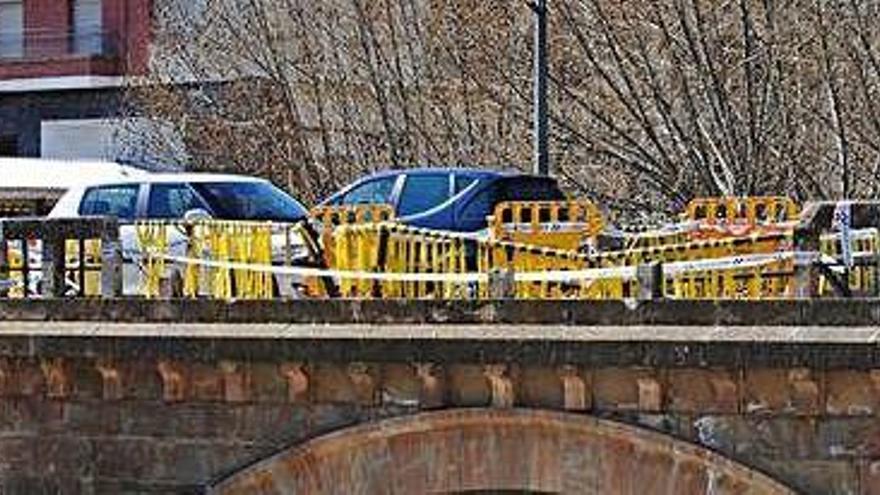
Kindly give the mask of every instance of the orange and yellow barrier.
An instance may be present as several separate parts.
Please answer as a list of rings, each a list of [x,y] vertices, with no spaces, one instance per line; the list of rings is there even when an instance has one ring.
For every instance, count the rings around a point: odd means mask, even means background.
[[[489,217],[490,230],[493,240],[521,243],[532,245],[577,251],[585,243],[603,231],[605,227],[604,217],[596,206],[588,200],[571,200],[569,201],[524,201],[502,202],[497,205],[493,215]]]

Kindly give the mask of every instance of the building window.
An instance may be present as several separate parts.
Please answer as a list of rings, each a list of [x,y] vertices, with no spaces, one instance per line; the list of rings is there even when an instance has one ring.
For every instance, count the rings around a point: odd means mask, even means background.
[[[73,0],[71,4],[72,14],[72,47],[75,54],[95,55],[103,53],[103,33],[102,10],[102,0]]]
[[[23,56],[23,4],[22,0],[0,0],[0,58],[19,58]]]

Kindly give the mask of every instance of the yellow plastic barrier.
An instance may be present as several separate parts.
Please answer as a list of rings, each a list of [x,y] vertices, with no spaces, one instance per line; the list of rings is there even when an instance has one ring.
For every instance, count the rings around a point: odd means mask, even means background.
[[[324,262],[324,266],[329,267],[337,265],[334,257],[336,252],[335,241],[335,231],[337,227],[348,225],[361,225],[371,223],[389,222],[395,219],[393,207],[387,204],[362,204],[358,205],[340,205],[322,206],[311,208],[310,217],[318,224]],[[306,284],[309,295],[316,297],[326,297],[327,294],[323,283],[315,277],[306,277]]]
[[[856,258],[854,265],[848,271],[848,287],[854,294],[862,295],[876,294],[878,274],[874,261],[865,257],[880,254],[880,232],[875,228],[855,230],[851,232],[851,243],[850,250]],[[820,252],[842,262],[842,236],[838,234],[823,235],[820,239]],[[834,291],[830,283],[823,275],[819,277],[819,295],[833,295]]]
[[[756,234],[748,236],[701,240],[680,244],[673,244],[629,250],[608,252],[594,256],[600,266],[606,267],[615,266],[633,266],[653,262],[661,262],[688,261],[751,254],[764,254],[791,250],[793,245],[793,234],[789,232],[784,233]]]
[[[101,291],[101,241],[96,239],[81,239],[79,240],[67,240],[65,244],[66,258],[66,277],[79,287],[81,296],[99,296]]]
[[[635,249],[654,248],[674,244],[684,244],[692,240],[691,234],[694,229],[686,228],[674,228],[670,229],[665,229],[651,230],[635,233],[625,233],[623,239],[624,249],[629,250]]]
[[[142,291],[147,298],[160,296],[161,281],[168,277],[167,260],[174,255],[169,250],[172,231],[176,231],[180,242],[185,244],[185,253],[176,253],[178,257],[196,260],[208,260],[212,262],[263,265],[272,265],[272,224],[267,222],[209,221],[193,222],[137,222],[136,228],[140,249],[143,256],[144,272]],[[181,293],[186,297],[197,297],[203,293],[219,299],[268,299],[273,297],[274,285],[272,274],[264,272],[224,267],[205,267],[196,263],[180,262],[182,281]]]
[[[605,221],[599,209],[589,200],[570,200],[568,201],[516,201],[499,203],[490,219],[490,232],[494,240],[522,243],[539,246],[577,251],[583,244],[603,231],[605,227]]]
[[[451,274],[467,272],[465,237],[447,233],[407,227],[396,223],[378,223],[380,224],[342,225],[336,229],[332,268],[341,271],[381,273],[423,273]],[[344,297],[421,298],[452,298],[467,291],[467,284],[444,281],[377,281],[362,279],[355,280],[342,278],[339,282],[340,295]]]
[[[700,198],[692,200],[687,206],[685,214],[686,218],[690,220],[704,222],[712,224],[726,222],[741,222],[751,225],[774,224],[796,221],[800,212],[796,203],[787,197],[775,196],[766,196],[762,197],[734,197]]]
[[[368,224],[339,227],[337,234],[334,269],[342,271],[390,273],[427,273],[450,274],[470,272],[487,273],[500,270],[518,273],[530,273],[632,267],[653,262],[667,263],[791,251],[792,234],[768,234],[739,238],[717,239],[607,253],[591,256],[576,252],[510,242],[469,239],[444,233],[392,224]],[[726,267],[667,277],[666,293],[672,297],[735,298],[784,297],[790,293],[791,270],[782,262],[752,268]],[[612,276],[603,278],[586,278],[564,281],[515,281],[515,297],[530,299],[567,298],[592,299],[617,299],[635,297],[638,292],[638,282],[633,276]],[[412,298],[465,297],[487,298],[491,296],[487,283],[467,284],[443,282],[344,280],[339,281],[343,297],[403,297]]]
[[[310,217],[320,224],[321,241],[324,247],[325,262],[329,266],[333,265],[332,256],[334,252],[333,244],[334,240],[333,234],[336,227],[343,225],[354,225],[387,222],[394,220],[395,214],[392,206],[385,204],[362,204],[358,205],[342,205],[314,207],[310,212]]]
[[[790,230],[798,219],[799,206],[787,197],[765,196],[763,197],[734,197],[700,198],[691,201],[682,215],[684,220],[699,222],[700,228],[692,232],[692,239],[706,239],[785,231]]]
[[[167,254],[168,238],[167,225],[159,222],[139,222],[136,226],[136,235],[142,258],[143,268],[142,295],[147,298],[154,298],[160,296],[161,281],[165,274],[166,260],[164,256]]]
[[[492,271],[505,270],[516,272],[567,271],[593,267],[598,264],[575,252],[501,241],[469,239],[463,236],[393,224],[368,224],[339,227],[336,232],[336,251],[333,258],[337,263],[330,268],[342,271],[392,273],[417,273],[456,274],[474,272],[487,274]],[[454,281],[392,281],[350,280],[342,279],[339,284],[342,297],[471,298],[487,298],[491,296],[487,282],[469,283]],[[634,295],[632,281],[611,279],[576,282],[517,282],[514,286],[516,298],[616,298]]]
[[[705,270],[695,270],[672,276],[666,276],[664,282],[664,297],[678,299],[745,299],[750,300],[790,298],[794,293],[794,257],[767,263],[752,267],[741,267],[732,266],[721,269]]]

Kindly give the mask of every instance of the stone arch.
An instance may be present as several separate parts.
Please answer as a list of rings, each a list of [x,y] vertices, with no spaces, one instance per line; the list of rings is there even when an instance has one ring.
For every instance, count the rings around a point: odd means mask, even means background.
[[[211,494],[299,494],[538,493],[542,494],[571,493],[604,495],[662,493],[762,495],[793,494],[792,490],[763,474],[706,449],[656,432],[584,415],[538,410],[496,409],[454,409],[389,419],[341,430],[307,442],[252,465],[213,486]]]

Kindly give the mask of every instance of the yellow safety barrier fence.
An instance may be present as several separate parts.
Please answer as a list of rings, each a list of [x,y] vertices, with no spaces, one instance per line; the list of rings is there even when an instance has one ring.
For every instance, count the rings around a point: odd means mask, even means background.
[[[503,241],[485,240],[392,224],[367,224],[341,227],[337,231],[335,263],[332,269],[345,272],[458,274],[503,272],[524,273],[606,270],[611,275],[575,277],[557,280],[517,280],[514,285],[514,297],[529,299],[567,298],[590,299],[621,299],[637,296],[638,283],[631,270],[622,270],[653,262],[670,263],[777,253],[792,248],[792,236],[788,234],[770,234],[741,238],[697,241],[683,244],[605,253],[593,256],[562,250]],[[772,261],[755,266],[740,266],[734,263],[666,276],[664,291],[669,297],[737,298],[786,297],[791,294],[791,261]],[[410,281],[339,280],[342,297],[372,297],[443,298],[458,297],[487,298],[492,296],[486,282],[463,283],[438,277],[436,282]],[[620,269],[620,275],[614,275],[614,269]]]
[[[850,235],[850,251],[854,257],[854,264],[845,271],[847,277],[849,289],[855,294],[863,295],[870,294],[876,294],[879,273],[877,265],[873,257],[880,254],[880,234],[876,228],[853,230]],[[843,263],[842,235],[838,234],[822,235],[820,241],[820,253],[835,259],[842,267]],[[833,294],[833,288],[825,276],[819,276],[819,296]]]
[[[263,265],[272,265],[272,246],[273,224],[266,222],[221,221],[209,220],[195,222],[151,221],[137,222],[135,226],[143,270],[142,293],[147,298],[158,297],[161,293],[162,281],[180,279],[181,283],[180,291],[184,297],[196,297],[203,294],[220,299],[268,299],[273,297],[274,291],[272,274],[250,270],[206,267],[192,263],[175,263],[174,269],[167,260],[174,257],[196,260],[204,259],[221,262]]]
[[[798,205],[789,198],[778,196],[762,196],[758,197],[731,197],[699,198],[691,201],[682,215],[683,220],[699,222],[701,227],[693,232],[692,239],[700,239],[739,236],[760,233],[778,232],[791,229],[798,218],[800,211]]]
[[[750,300],[791,298],[794,294],[795,256],[773,258],[757,264],[745,264],[739,267],[736,262],[724,263],[729,266],[703,269],[698,267],[685,271],[664,274],[664,297],[672,299],[746,299]]]
[[[335,245],[335,231],[337,227],[345,225],[358,225],[370,223],[390,222],[396,218],[393,207],[387,204],[360,204],[358,205],[334,205],[313,207],[310,211],[310,218],[317,223],[321,242],[324,266],[333,266],[337,263],[334,258],[336,252]],[[310,295],[318,297],[327,297],[326,289],[323,283],[315,277],[306,277],[306,285]]]
[[[333,241],[335,228],[341,225],[352,225],[393,221],[396,217],[392,206],[387,204],[360,204],[358,205],[335,205],[314,207],[310,211],[310,217],[319,224],[321,241],[324,248],[325,263],[329,266],[333,265],[332,256],[334,252]]]
[[[690,220],[710,223],[731,222],[741,222],[754,225],[791,222],[798,219],[799,209],[796,203],[787,197],[775,196],[764,196],[760,197],[732,197],[700,198],[692,200],[688,205],[685,212],[685,217]]]
[[[334,263],[331,268],[342,271],[385,273],[418,273],[457,274],[467,272],[466,240],[464,236],[407,227],[393,223],[377,223],[379,224],[342,225],[335,230]],[[421,298],[429,297],[440,298],[454,298],[468,290],[467,284],[453,282],[344,280],[339,281],[340,296],[346,297]]]
[[[493,215],[489,217],[490,234],[494,240],[520,243],[576,251],[605,229],[604,217],[595,204],[587,200],[570,200],[566,201],[511,201],[499,203],[495,208]]]
[[[695,229],[685,226],[672,226],[672,227],[633,233],[627,232],[623,234],[623,244],[625,250],[649,248],[654,248],[674,244],[683,244],[692,240],[691,232]]]

